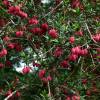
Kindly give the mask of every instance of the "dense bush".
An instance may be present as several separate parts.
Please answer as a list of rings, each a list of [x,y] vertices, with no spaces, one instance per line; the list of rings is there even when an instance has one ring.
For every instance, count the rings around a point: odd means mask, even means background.
[[[4,0],[0,2],[0,100],[99,100],[100,96],[100,37],[100,14],[99,16],[100,9],[99,4],[99,0],[52,0],[48,3],[44,4],[39,0]],[[17,69],[22,67],[22,63],[24,66],[18,73]]]

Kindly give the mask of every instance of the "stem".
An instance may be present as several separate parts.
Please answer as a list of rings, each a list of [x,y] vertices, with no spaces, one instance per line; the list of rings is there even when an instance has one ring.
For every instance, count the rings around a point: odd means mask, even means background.
[[[62,0],[56,7],[44,16],[44,17],[48,16],[48,15],[53,13],[63,2]]]
[[[49,91],[48,95],[50,100],[52,100],[50,87],[49,80],[48,82],[48,93]]]
[[[86,27],[91,39],[92,39],[94,43],[97,43],[93,38],[88,26],[86,22],[85,23]]]
[[[14,91],[3,100],[7,100],[11,97],[19,90],[26,88],[28,85],[25,85],[23,86],[19,89]]]

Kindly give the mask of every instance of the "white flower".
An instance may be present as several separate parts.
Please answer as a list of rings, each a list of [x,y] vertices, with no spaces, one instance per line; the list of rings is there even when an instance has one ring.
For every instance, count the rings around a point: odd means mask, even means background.
[[[41,0],[41,3],[46,4],[46,3],[50,3],[50,0]]]

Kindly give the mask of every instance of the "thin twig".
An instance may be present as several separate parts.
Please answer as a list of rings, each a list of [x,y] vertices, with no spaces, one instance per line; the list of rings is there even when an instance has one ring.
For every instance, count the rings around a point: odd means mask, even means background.
[[[91,51],[90,54],[92,61],[94,68],[95,66],[95,65],[92,54],[91,55]]]
[[[0,31],[0,36],[3,36],[1,34],[5,29],[7,26],[10,26],[8,25],[12,23],[10,20]]]
[[[7,100],[11,97],[18,91],[27,87],[29,85],[25,85],[23,86],[19,89],[14,91],[3,100]]]
[[[14,95],[17,91],[16,90],[13,92],[4,99],[5,100],[7,100]]]
[[[48,82],[48,93],[49,91],[48,95],[50,100],[52,100],[50,87],[49,80]]]
[[[86,27],[91,39],[93,40],[93,42],[97,43],[93,38],[88,26],[86,22],[85,23]]]
[[[56,7],[44,16],[44,17],[48,16],[48,15],[53,13],[63,2],[62,0]]]

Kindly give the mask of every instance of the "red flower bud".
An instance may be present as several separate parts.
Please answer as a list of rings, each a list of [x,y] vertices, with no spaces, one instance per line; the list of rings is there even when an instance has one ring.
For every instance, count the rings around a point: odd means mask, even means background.
[[[68,61],[65,60],[61,62],[60,65],[64,68],[68,67]]]
[[[71,99],[68,95],[65,100],[71,100]]]
[[[72,95],[72,100],[80,100],[80,97],[75,95],[73,97]]]
[[[18,6],[10,6],[8,10],[8,13],[15,15],[18,15],[20,11],[20,7]]]
[[[39,28],[34,28],[31,30],[34,35],[40,35],[41,33],[41,29]]]
[[[51,31],[50,29],[48,34],[54,39],[58,38],[58,34],[56,30],[55,29],[51,29]]]
[[[92,36],[92,37],[96,42],[100,42],[100,34],[99,33],[97,34]]]
[[[80,54],[81,51],[80,46],[75,46],[77,47],[72,48],[71,52],[74,54],[76,54],[76,55]]]
[[[49,75],[47,78],[48,81],[51,81],[52,79],[51,75],[50,77]]]
[[[35,18],[31,18],[33,19],[29,19],[29,24],[31,24],[35,25],[39,23],[37,19]]]
[[[69,41],[72,45],[75,41],[75,40],[74,36],[71,36],[69,39]]]
[[[9,43],[7,46],[9,47],[7,48],[14,49],[15,45],[13,43]]]
[[[3,4],[8,7],[9,6],[11,6],[11,3],[7,0],[3,0]]]
[[[6,35],[3,39],[4,42],[5,40],[5,42],[10,40],[11,39],[7,36]]]
[[[22,31],[17,31],[16,33],[16,37],[20,37],[23,36],[24,32]]]
[[[48,25],[49,24],[45,23],[41,25],[41,28],[44,30],[48,30]]]
[[[76,61],[78,57],[79,56],[75,54],[71,54],[69,57],[69,60],[72,61]]]
[[[41,78],[41,80],[44,76],[46,72],[46,70],[40,70],[39,73],[39,78]]]
[[[23,74],[28,74],[30,71],[30,67],[29,66],[25,66],[22,71]]]
[[[56,49],[55,49],[53,54],[54,54],[55,57],[60,57],[63,53],[63,51],[61,47],[56,47]]]
[[[2,49],[2,51],[0,53],[0,57],[5,57],[3,56],[7,55],[7,50],[6,49]]]
[[[83,32],[80,30],[74,33],[77,35],[82,36],[83,36]]]
[[[19,11],[18,15],[22,18],[27,18],[28,17],[27,13],[23,12],[24,11]]]
[[[42,80],[43,82],[47,84],[48,82],[47,78],[43,77]]]
[[[7,55],[7,50],[5,49],[2,50],[3,55]]]
[[[80,51],[80,55],[83,56],[87,55],[88,54],[88,50],[86,49],[84,49]]]

